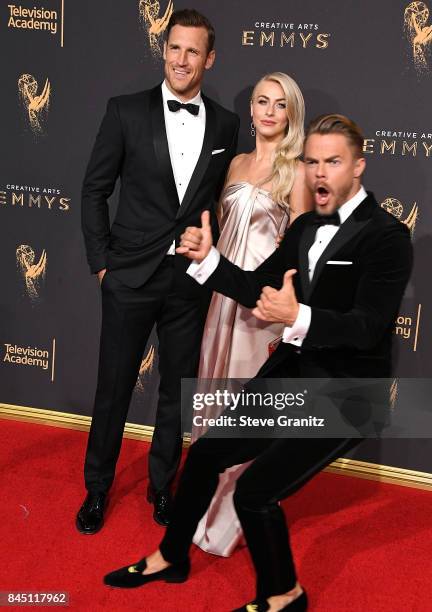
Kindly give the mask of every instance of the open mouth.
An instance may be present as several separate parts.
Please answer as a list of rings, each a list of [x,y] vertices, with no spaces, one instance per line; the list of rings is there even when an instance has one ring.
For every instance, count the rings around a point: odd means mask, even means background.
[[[315,194],[315,199],[317,204],[319,205],[323,205],[327,204],[329,200],[330,194],[327,188],[323,186],[320,186],[316,189]]]

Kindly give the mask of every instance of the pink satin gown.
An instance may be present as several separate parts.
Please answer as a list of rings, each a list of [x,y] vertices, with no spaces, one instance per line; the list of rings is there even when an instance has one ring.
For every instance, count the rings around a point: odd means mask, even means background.
[[[203,336],[198,377],[203,379],[252,378],[268,358],[268,344],[282,333],[283,325],[263,322],[255,318],[249,309],[218,293],[214,293],[210,304]],[[254,270],[275,250],[277,235],[285,231],[288,219],[287,210],[274,202],[269,192],[242,180],[227,186],[221,197],[221,231],[217,248],[229,260],[245,270]],[[193,542],[205,551],[222,556],[229,556],[242,538],[242,531],[232,501],[236,480],[247,467],[249,463],[231,467],[220,476],[219,485],[208,510],[199,523]],[[203,432],[192,431],[192,441]]]

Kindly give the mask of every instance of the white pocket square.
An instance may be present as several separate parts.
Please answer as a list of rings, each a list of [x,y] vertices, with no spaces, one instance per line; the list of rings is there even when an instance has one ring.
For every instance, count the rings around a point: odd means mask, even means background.
[[[325,263],[332,265],[352,265],[353,262],[351,261],[333,260],[329,260]]]
[[[225,151],[225,149],[216,149],[218,150],[213,150],[212,153],[212,155],[215,155],[221,153]]]

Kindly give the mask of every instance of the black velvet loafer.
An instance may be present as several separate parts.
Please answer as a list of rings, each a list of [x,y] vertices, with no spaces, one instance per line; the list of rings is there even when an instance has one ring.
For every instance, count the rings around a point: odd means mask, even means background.
[[[174,564],[163,570],[150,574],[145,575],[142,573],[146,567],[146,559],[144,558],[138,562],[129,566],[124,567],[107,574],[104,578],[104,584],[108,586],[120,588],[136,588],[148,583],[155,581],[164,581],[170,583],[181,583],[187,580],[190,570],[190,564],[189,560],[176,564]]]
[[[308,605],[307,593],[304,590],[301,595],[281,609],[281,612],[306,612]],[[266,600],[254,600],[244,606],[233,611],[234,612],[266,612],[270,607]]]

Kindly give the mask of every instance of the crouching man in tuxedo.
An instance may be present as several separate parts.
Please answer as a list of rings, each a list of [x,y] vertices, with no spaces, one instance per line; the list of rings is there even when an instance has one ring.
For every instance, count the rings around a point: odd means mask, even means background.
[[[391,374],[391,346],[393,325],[412,267],[412,250],[408,228],[377,205],[373,195],[365,191],[360,182],[366,163],[362,155],[363,137],[358,127],[343,115],[328,115],[317,118],[310,126],[306,136],[304,156],[307,184],[314,197],[315,210],[298,218],[288,230],[279,248],[254,271],[243,271],[221,256],[213,246],[208,213],[202,213],[202,228],[187,227],[177,251],[193,261],[187,272],[201,283],[251,308],[259,319],[286,324],[282,342],[258,373],[256,377],[325,377],[330,378],[373,377],[388,378]],[[218,439],[203,437],[191,446],[175,499],[172,521],[157,551],[138,562],[106,575],[105,583],[112,586],[135,587],[156,580],[179,582],[186,580],[189,572],[188,553],[198,522],[206,510],[217,487],[219,474],[230,466],[255,459],[238,480],[234,501],[258,578],[254,607],[257,612],[265,610],[296,612],[307,608],[306,593],[298,583],[284,515],[278,503],[299,489],[319,471],[354,445],[356,440],[339,438],[239,439]]]

